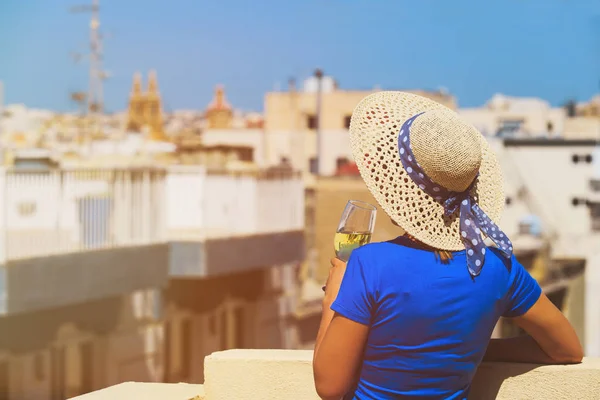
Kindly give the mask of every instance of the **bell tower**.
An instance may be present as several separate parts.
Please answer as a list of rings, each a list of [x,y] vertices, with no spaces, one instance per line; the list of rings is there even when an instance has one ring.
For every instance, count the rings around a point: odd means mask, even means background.
[[[142,79],[140,73],[136,72],[133,77],[133,82],[129,100],[128,110],[127,131],[140,131],[144,123],[144,96],[142,92]]]
[[[153,70],[149,72],[148,79],[148,85],[146,94],[145,109],[145,123],[150,130],[150,138],[153,140],[164,140],[163,121],[161,99],[158,87],[156,72]]]

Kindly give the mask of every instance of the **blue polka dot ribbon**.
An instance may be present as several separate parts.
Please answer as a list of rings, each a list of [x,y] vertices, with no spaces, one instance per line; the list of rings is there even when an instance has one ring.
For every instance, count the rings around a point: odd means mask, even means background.
[[[415,158],[410,145],[410,128],[415,119],[424,113],[420,113],[407,120],[401,128],[398,138],[398,149],[401,161],[405,170],[414,183],[428,195],[443,204],[445,216],[450,216],[459,210],[461,240],[465,246],[467,257],[467,266],[472,278],[480,274],[485,259],[486,249],[482,233],[492,240],[506,258],[511,258],[513,249],[512,244],[508,238],[477,204],[477,199],[472,193],[477,180],[477,176],[471,185],[464,192],[455,192],[447,189],[437,184],[427,176]]]

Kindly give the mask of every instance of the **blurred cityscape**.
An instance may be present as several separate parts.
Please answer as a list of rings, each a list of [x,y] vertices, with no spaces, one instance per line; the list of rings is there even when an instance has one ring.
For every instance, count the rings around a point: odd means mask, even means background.
[[[33,108],[23,104],[3,104],[3,86],[0,80],[0,399],[64,399],[126,381],[203,383],[203,358],[215,351],[236,348],[310,349],[320,320],[322,290],[333,254],[333,235],[344,205],[350,198],[375,203],[359,176],[350,151],[348,133],[352,110],[364,96],[386,87],[367,90],[339,87],[336,78],[316,68],[314,74],[289,80],[287,87],[265,93],[262,112],[242,112],[227,96],[227,88],[215,82],[213,101],[194,110],[165,110],[161,92],[160,71],[141,71],[132,76],[127,110],[109,113],[104,110],[102,58],[98,3],[91,4],[90,89],[70,94],[79,107],[71,113]],[[501,227],[513,240],[517,256],[576,328],[588,356],[600,357],[600,96],[555,107],[543,99],[495,95],[479,107],[463,108],[450,91],[404,88],[454,109],[483,133],[498,154],[505,176],[506,208]],[[373,241],[387,240],[402,234],[380,211]],[[494,337],[514,336],[519,330],[508,321],[500,321]]]

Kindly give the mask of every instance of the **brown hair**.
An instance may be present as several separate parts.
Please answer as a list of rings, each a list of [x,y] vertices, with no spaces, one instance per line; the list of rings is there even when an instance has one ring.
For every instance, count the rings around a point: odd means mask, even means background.
[[[446,264],[450,262],[453,258],[452,252],[445,250],[436,249],[432,247],[421,242],[407,233],[405,233],[405,237],[417,244],[421,247],[427,250],[434,252],[436,259],[440,261],[441,263]]]
[[[420,247],[427,250],[434,252],[436,259],[445,264],[449,263],[453,258],[452,252],[445,250],[436,249],[430,246],[423,243],[409,234],[404,230],[404,236],[410,240],[415,243]],[[393,220],[390,220],[394,225],[402,229],[403,228]]]

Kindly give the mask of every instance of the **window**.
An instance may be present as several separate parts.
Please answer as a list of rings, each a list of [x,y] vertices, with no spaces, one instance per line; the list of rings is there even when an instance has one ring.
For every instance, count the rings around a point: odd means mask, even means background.
[[[505,202],[505,203],[507,206],[511,204],[512,203],[512,199],[510,197],[506,197]]]
[[[340,157],[336,159],[336,168],[339,169],[344,166],[350,162],[348,158],[344,157]]]
[[[594,203],[590,205],[591,221],[591,228],[593,232],[600,232],[600,203]]]
[[[318,120],[316,116],[314,115],[308,115],[307,118],[307,128],[312,130],[316,130],[318,125]]]
[[[351,115],[348,115],[344,117],[344,127],[347,129],[351,128],[350,127],[351,119]]]
[[[312,157],[309,161],[309,169],[310,173],[315,174],[319,173],[318,172],[317,161],[316,157]]]
[[[506,136],[510,136],[522,130],[522,127],[524,123],[524,120],[520,119],[518,120],[500,120],[498,129],[496,135],[502,137]]]
[[[254,156],[253,152],[254,152],[253,148],[244,148],[239,150],[239,157],[240,161],[248,162],[252,162],[254,160]]]
[[[572,201],[573,206],[589,206],[593,204],[591,201],[584,198],[573,198]]]
[[[17,205],[18,212],[20,216],[27,217],[34,215],[36,211],[36,203],[34,202],[22,202]]]
[[[593,162],[593,158],[592,154],[579,155],[575,154],[573,155],[572,156],[572,162],[576,164],[577,163],[581,162],[582,163],[586,163],[590,164]]]
[[[552,133],[553,131],[553,123],[550,121],[548,121],[547,124],[547,131],[548,133]]]

